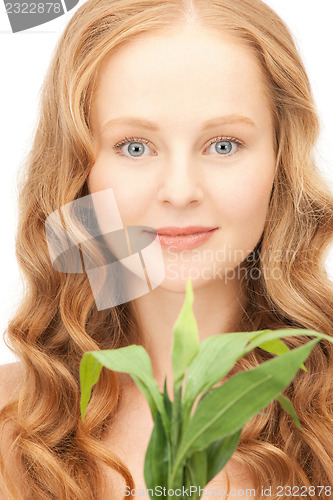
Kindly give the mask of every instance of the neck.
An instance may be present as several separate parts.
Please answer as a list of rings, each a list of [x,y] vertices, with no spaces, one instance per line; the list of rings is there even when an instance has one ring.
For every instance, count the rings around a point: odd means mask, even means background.
[[[159,287],[149,293],[133,301],[134,309],[138,317],[143,344],[151,359],[154,378],[157,380],[160,390],[163,391],[165,377],[167,377],[168,394],[172,393],[173,382],[171,358],[171,353],[173,338],[173,328],[185,300],[185,292],[175,292]],[[193,311],[197,322],[200,342],[206,338],[216,334],[233,332],[242,307],[243,302],[239,280],[230,280],[227,284],[220,280],[211,280],[202,285],[193,282],[194,299],[193,304]]]

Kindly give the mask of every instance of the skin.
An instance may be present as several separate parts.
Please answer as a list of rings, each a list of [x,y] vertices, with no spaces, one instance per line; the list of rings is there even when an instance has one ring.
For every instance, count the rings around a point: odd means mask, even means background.
[[[238,266],[256,245],[263,231],[275,172],[275,157],[273,147],[273,124],[270,104],[259,64],[248,48],[231,38],[210,29],[186,25],[173,31],[145,34],[127,44],[104,60],[99,76],[92,107],[92,128],[96,151],[96,160],[88,178],[89,193],[112,187],[124,225],[138,225],[154,227],[200,225],[219,228],[210,239],[195,249],[178,252],[163,249],[166,275],[161,285],[149,293],[133,301],[140,319],[145,346],[151,356],[154,374],[162,391],[165,374],[168,382],[168,391],[172,394],[171,348],[173,326],[184,302],[187,276],[191,276],[194,293],[193,309],[198,325],[201,340],[214,334],[233,331],[234,318],[239,315],[242,302]],[[155,122],[161,129],[153,132],[135,125],[106,126],[110,119],[133,116]],[[128,150],[129,143],[121,147],[122,155],[116,154],[113,146],[126,137],[150,141],[149,145],[141,144],[142,157],[133,157]],[[223,123],[202,132],[203,122],[226,115],[245,116],[254,123]],[[234,137],[244,145],[239,148],[235,142],[228,142],[227,155],[215,150],[221,137]]]

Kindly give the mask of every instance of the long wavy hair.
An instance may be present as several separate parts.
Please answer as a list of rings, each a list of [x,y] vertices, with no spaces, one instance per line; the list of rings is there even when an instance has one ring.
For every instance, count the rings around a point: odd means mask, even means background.
[[[252,254],[242,263],[248,271],[241,279],[247,301],[234,331],[253,331],[269,328],[307,328],[333,335],[333,289],[325,271],[324,260],[333,237],[333,204],[332,195],[316,166],[313,151],[319,132],[319,122],[308,78],[289,29],[275,12],[260,0],[88,0],[75,12],[58,42],[41,90],[38,121],[31,150],[26,157],[19,181],[19,222],[16,240],[16,255],[24,277],[25,289],[24,297],[7,329],[7,346],[21,359],[24,370],[20,389],[0,412],[0,422],[3,436],[10,429],[10,447],[0,452],[0,471],[10,500],[23,500],[15,486],[15,474],[6,466],[9,453],[22,472],[19,480],[28,500],[102,500],[106,485],[101,464],[106,465],[119,473],[132,489],[135,485],[128,467],[100,441],[114,419],[121,393],[117,373],[104,369],[96,385],[83,424],[80,414],[79,364],[84,353],[91,350],[110,349],[142,342],[138,320],[131,302],[98,312],[86,274],[60,274],[51,266],[45,234],[45,221],[49,214],[66,204],[89,193],[86,181],[94,162],[94,151],[90,120],[90,112],[99,69],[106,55],[146,32],[162,32],[188,23],[230,34],[255,54],[262,70],[271,100],[275,131],[276,172],[264,232]],[[272,487],[272,499],[278,499],[277,486],[305,487],[313,500],[329,497],[320,486],[333,487],[333,358],[332,343],[321,340],[315,347],[306,362],[307,372],[300,370],[284,393],[290,399],[298,414],[302,430],[297,429],[289,415],[274,401],[244,426],[234,458],[250,467],[260,499],[260,486]],[[237,362],[230,374],[255,367],[272,356],[257,348]],[[284,339],[291,349],[309,341],[307,336]]]

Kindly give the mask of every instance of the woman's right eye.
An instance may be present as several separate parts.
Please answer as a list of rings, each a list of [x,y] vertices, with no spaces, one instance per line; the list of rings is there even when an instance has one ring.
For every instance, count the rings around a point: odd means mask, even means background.
[[[146,155],[144,153],[147,148],[152,152],[151,148],[148,145],[150,142],[144,139],[129,138],[125,138],[125,139],[121,141],[115,145],[113,147],[116,153],[122,156],[129,158],[138,158]]]

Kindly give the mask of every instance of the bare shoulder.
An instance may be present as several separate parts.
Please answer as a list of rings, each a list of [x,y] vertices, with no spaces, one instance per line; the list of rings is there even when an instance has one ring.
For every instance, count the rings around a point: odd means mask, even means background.
[[[21,383],[23,379],[24,373],[23,363],[19,360],[18,362],[10,363],[4,365],[0,365],[0,409],[11,399],[16,395],[20,387]]]
[[[230,481],[230,491],[229,495],[235,500],[240,500],[244,498],[253,498],[256,494],[255,484],[249,468],[244,462],[238,462],[232,457],[223,469],[205,486],[205,490],[217,487],[216,488],[223,491],[225,495],[228,488],[227,474]]]
[[[24,376],[24,370],[23,363],[19,361],[20,362],[9,363],[4,365],[0,365],[0,410],[12,399],[13,399],[18,392]],[[0,454],[6,463],[6,467],[10,474],[10,476],[17,477],[19,468],[12,455],[7,456],[8,451],[12,442],[12,434],[13,426],[11,422],[6,422],[0,433]],[[7,489],[3,479],[2,473],[0,471],[0,500],[10,499],[7,495]],[[21,494],[21,498],[24,498],[24,494],[21,490],[20,484],[18,484],[18,489]]]

